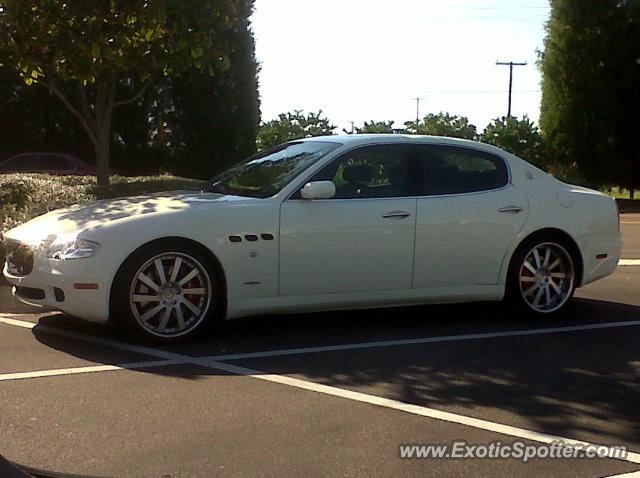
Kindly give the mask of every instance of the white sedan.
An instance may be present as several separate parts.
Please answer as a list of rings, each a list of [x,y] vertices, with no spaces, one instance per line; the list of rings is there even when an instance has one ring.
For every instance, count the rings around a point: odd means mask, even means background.
[[[356,135],[312,138],[290,142],[260,154],[214,178],[204,192],[181,191],[91,203],[51,212],[9,231],[5,236],[8,253],[4,273],[16,296],[26,303],[53,307],[79,318],[101,323],[113,320],[140,337],[170,342],[192,336],[211,322],[258,314],[506,299],[523,310],[544,315],[561,310],[577,288],[613,273],[622,248],[616,202],[599,192],[563,183],[521,159],[487,144],[447,138],[394,135]]]

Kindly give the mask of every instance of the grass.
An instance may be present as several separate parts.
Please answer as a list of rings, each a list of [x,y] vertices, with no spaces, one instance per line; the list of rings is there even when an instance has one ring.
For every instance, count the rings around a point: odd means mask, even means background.
[[[204,184],[202,180],[166,175],[130,177],[115,176],[111,177],[111,185],[104,187],[98,185],[94,176],[52,176],[44,174],[0,174],[0,267],[4,262],[5,251],[2,241],[2,233],[31,219],[53,210],[98,199],[107,199],[181,189],[199,190]]]
[[[44,174],[9,174],[0,176],[0,233],[49,211],[98,199],[106,199],[180,189],[196,190],[201,188],[205,182],[199,180],[167,175],[130,177],[115,176],[111,178],[111,184],[105,187],[97,185],[95,176],[52,176]]]
[[[630,191],[626,189],[618,187],[614,187],[610,189],[612,190],[608,190],[602,191],[606,194],[617,199],[630,199]],[[635,197],[635,199],[640,199],[638,192],[636,192]]]

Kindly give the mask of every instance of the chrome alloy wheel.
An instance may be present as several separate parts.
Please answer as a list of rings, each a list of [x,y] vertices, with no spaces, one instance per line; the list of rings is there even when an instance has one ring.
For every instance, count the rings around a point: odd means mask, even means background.
[[[559,244],[549,242],[535,245],[525,257],[520,269],[518,279],[521,294],[528,306],[538,313],[551,313],[562,307],[572,295],[574,281],[574,265],[570,254]]]
[[[151,334],[162,337],[175,337],[183,335],[197,327],[206,317],[211,305],[213,292],[210,278],[204,266],[194,258],[184,253],[165,252],[150,259],[142,265],[134,275],[129,294],[130,307],[136,321]]]

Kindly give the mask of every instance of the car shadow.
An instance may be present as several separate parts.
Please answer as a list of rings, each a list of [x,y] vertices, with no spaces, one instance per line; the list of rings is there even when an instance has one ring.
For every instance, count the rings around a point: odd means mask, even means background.
[[[640,448],[640,412],[636,406],[640,391],[640,354],[638,329],[634,327],[612,327],[594,333],[580,332],[527,335],[486,340],[468,340],[236,360],[231,363],[267,373],[294,375],[314,382],[381,395],[405,402],[483,418],[500,422],[515,416],[527,428],[551,434],[607,443],[623,443]],[[640,320],[640,307],[604,301],[576,298],[564,313],[553,318],[533,319],[521,316],[515,317],[500,304],[471,304],[428,306],[252,318],[232,321],[217,328],[214,335],[183,344],[167,345],[154,348],[196,357],[354,343],[565,327]],[[74,320],[60,314],[42,318],[33,331],[37,340],[50,347],[92,362],[104,363],[104,353],[52,333],[53,327],[120,341],[125,341],[116,331]],[[225,371],[196,366],[173,366],[141,369],[145,373],[195,380],[214,375],[228,375]]]

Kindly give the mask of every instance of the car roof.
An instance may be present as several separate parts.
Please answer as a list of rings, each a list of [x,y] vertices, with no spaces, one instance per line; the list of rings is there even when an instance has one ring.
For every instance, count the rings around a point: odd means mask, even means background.
[[[404,143],[438,144],[472,148],[482,150],[493,153],[500,153],[504,154],[504,151],[492,145],[472,140],[439,136],[416,135],[402,134],[355,134],[351,135],[331,135],[306,138],[297,141],[327,141],[339,143],[345,146],[351,146],[375,144]]]
[[[52,156],[50,155],[56,156],[60,156],[73,159],[78,159],[74,156],[66,153],[52,152],[46,152],[37,151],[33,152],[27,152],[19,153],[15,155],[10,158],[7,159],[9,159],[26,156],[30,156],[43,155]]]

